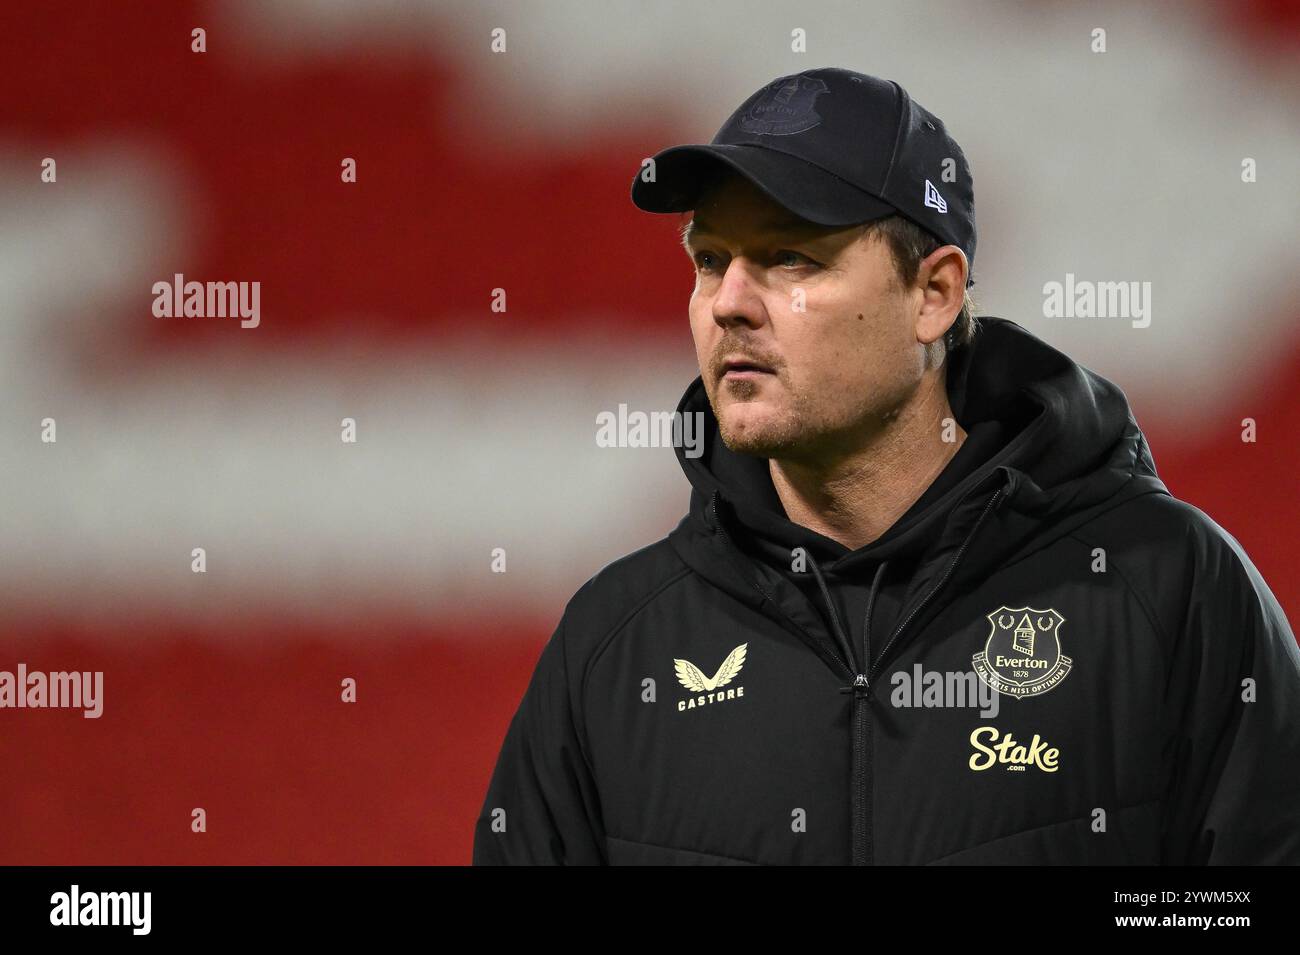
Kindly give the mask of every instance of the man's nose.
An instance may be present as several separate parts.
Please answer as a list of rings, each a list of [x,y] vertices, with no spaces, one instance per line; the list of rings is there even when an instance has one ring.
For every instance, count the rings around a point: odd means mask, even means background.
[[[729,263],[712,301],[712,312],[715,323],[724,328],[738,324],[744,324],[754,328],[760,325],[766,320],[765,308],[756,274],[757,265],[741,256],[735,256]]]

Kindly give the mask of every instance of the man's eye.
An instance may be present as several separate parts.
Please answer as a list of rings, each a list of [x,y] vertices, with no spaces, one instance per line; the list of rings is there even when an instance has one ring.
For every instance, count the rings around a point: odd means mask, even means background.
[[[811,259],[800,253],[790,250],[782,250],[777,253],[777,263],[783,266],[796,267],[815,264]]]
[[[707,252],[700,252],[695,255],[695,260],[697,268],[702,271],[708,271],[715,267],[716,263],[714,254]]]

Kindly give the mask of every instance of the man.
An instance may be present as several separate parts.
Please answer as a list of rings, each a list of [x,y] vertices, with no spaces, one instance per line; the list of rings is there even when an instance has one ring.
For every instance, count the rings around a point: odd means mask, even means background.
[[[603,569],[571,599],[510,725],[475,831],[475,864],[1200,864],[1300,862],[1300,649],[1276,600],[1236,540],[1201,511],[1169,494],[1121,390],[1006,319],[972,319],[967,291],[976,244],[971,175],[964,155],[940,122],[896,84],[841,69],[816,69],[777,79],[748,98],[709,144],[674,147],[655,156],[633,183],[633,201],[648,212],[694,212],[683,239],[697,271],[689,313],[701,373],[677,408],[705,420],[705,454],[678,457],[693,487],[690,513],[668,537]]]

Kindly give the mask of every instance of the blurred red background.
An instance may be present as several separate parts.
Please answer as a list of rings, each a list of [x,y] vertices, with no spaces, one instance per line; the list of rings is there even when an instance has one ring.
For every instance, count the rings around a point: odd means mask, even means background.
[[[789,18],[764,7],[734,36],[723,8],[691,22],[653,21],[628,6],[538,5],[275,3],[46,3],[8,6],[0,26],[0,307],[4,313],[4,554],[0,559],[0,669],[105,671],[105,714],[0,709],[0,864],[464,863],[496,750],[541,648],[572,591],[607,562],[666,533],[686,507],[688,488],[668,450],[594,448],[595,412],[620,404],[669,410],[695,373],[684,309],[690,274],[669,220],[639,213],[627,193],[642,158],[671,143],[709,137],[728,111],[762,80],[811,65],[841,65],[897,78],[952,128],[973,162],[981,221],[978,293],[987,312],[1011,317],[1122,385],[1148,435],[1162,479],[1240,540],[1294,621],[1299,604],[1296,482],[1300,327],[1289,257],[1295,235],[1296,77],[1300,3],[1166,4],[1153,27],[1119,5],[1089,11],[1113,44],[1109,72],[1087,59],[1089,19],[1055,4],[990,5],[963,38],[922,43],[902,6],[869,22],[842,22],[843,6],[797,14],[812,36],[843,35],[802,59],[788,51]],[[1038,287],[1066,272],[1154,280],[1156,314],[1149,335],[1122,323],[1081,329],[1041,318]],[[178,272],[194,280],[260,280],[262,324],[154,318],[150,286]],[[1059,103],[1095,122],[1089,143],[1114,163],[1054,166],[1078,144],[1005,124],[1036,95],[1012,78],[1051,75]],[[927,68],[947,42],[964,50],[962,92]],[[1230,86],[1219,103],[1177,79],[1200,70]],[[1260,181],[1246,194],[1238,177],[1240,156],[1259,156]],[[1242,90],[1255,94],[1236,128],[1218,122]],[[932,23],[959,21],[965,10],[938,3],[923,8]],[[358,445],[340,446],[339,420],[357,417]],[[209,573],[190,574],[190,549],[208,547]],[[490,53],[491,27],[508,30],[508,52]],[[58,420],[58,443],[38,441],[45,416]],[[358,702],[340,703],[342,678],[358,680]],[[340,182],[342,158],[357,159],[358,182]],[[39,182],[43,158],[57,159],[57,183]],[[207,810],[208,832],[190,832],[192,808]],[[508,291],[508,313],[490,311],[492,289]],[[510,555],[506,575],[489,569],[496,546]],[[1258,422],[1258,443],[1240,442],[1244,417]],[[191,52],[193,28],[207,30],[207,53]],[[1056,204],[1067,187],[1088,214]],[[1061,244],[1043,252],[1030,223]],[[997,161],[1000,141],[1020,165]]]

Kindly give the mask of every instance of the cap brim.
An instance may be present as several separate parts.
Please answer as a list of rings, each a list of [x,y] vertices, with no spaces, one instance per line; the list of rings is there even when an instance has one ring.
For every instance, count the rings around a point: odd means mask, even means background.
[[[893,206],[807,161],[773,149],[750,145],[693,144],[669,148],[653,157],[654,181],[643,180],[644,170],[634,178],[631,201],[644,211],[660,213],[681,212],[696,208],[703,187],[720,164],[739,173],[775,202],[807,221],[828,226],[846,226],[869,221],[898,213]]]

